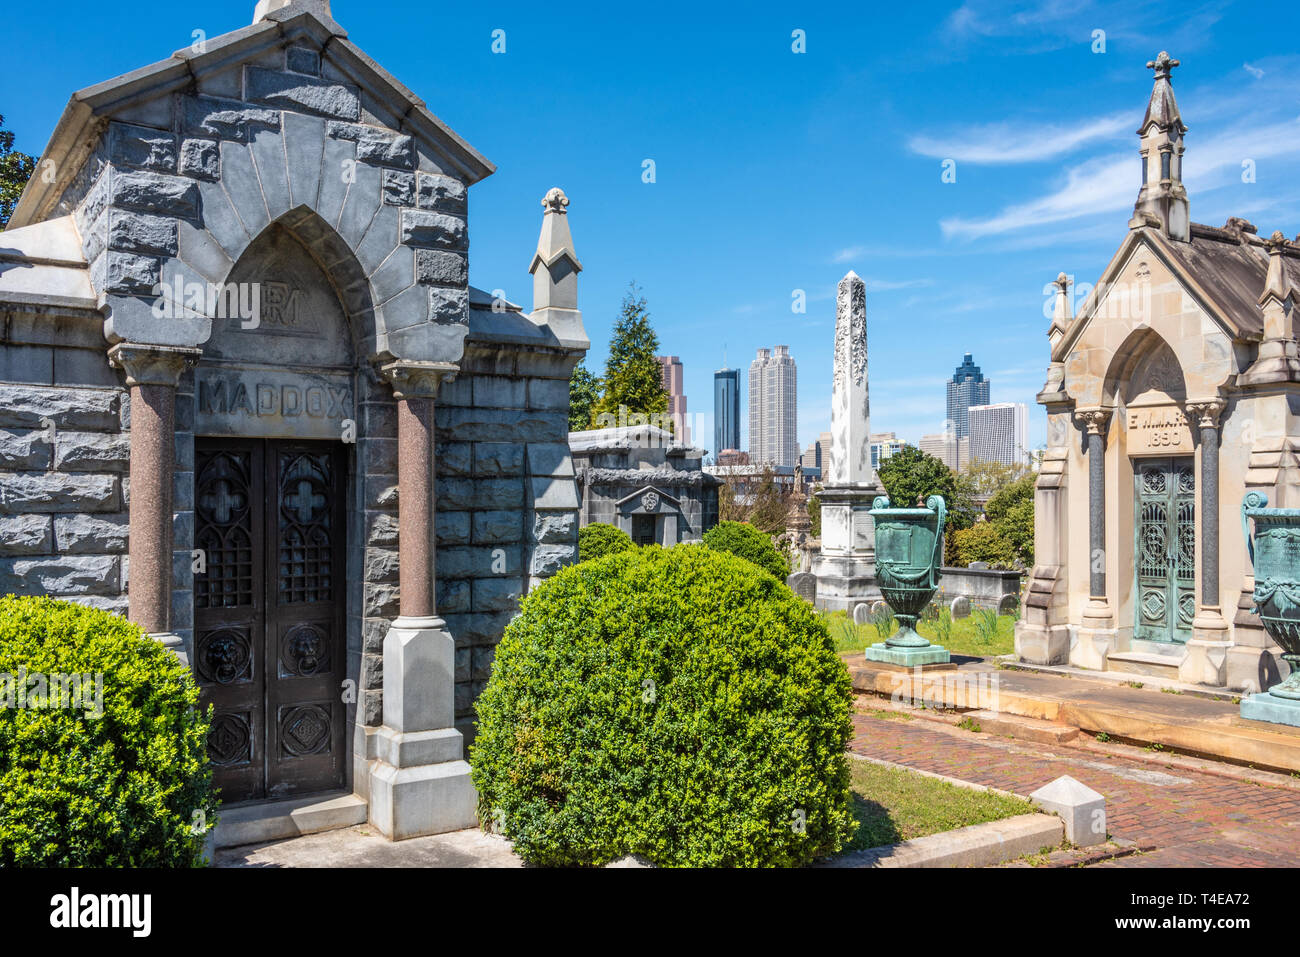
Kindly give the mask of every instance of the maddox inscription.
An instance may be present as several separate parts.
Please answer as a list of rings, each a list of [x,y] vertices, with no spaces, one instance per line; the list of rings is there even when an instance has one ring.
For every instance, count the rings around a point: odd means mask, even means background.
[[[354,418],[353,388],[349,376],[343,375],[200,367],[196,374],[196,433],[211,435],[318,438],[338,439],[346,421]]]
[[[1186,416],[1175,404],[1144,407],[1129,407],[1127,414],[1127,438],[1129,454],[1164,454],[1193,451],[1193,440],[1190,426]]]

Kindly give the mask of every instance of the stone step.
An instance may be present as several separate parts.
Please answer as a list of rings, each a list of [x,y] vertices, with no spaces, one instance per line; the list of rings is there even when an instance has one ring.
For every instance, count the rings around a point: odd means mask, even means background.
[[[1112,652],[1107,657],[1107,671],[1178,680],[1180,659],[1163,655],[1129,651],[1131,652]]]
[[[368,819],[367,802],[357,795],[344,792],[329,793],[291,800],[267,802],[220,809],[218,824],[212,835],[212,847],[222,848],[287,839],[317,832],[364,824]]]
[[[979,710],[966,713],[963,717],[974,720],[979,726],[981,732],[1005,736],[1017,739],[1049,744],[1060,744],[1069,742],[1078,738],[1080,729],[1072,726],[990,710]]]

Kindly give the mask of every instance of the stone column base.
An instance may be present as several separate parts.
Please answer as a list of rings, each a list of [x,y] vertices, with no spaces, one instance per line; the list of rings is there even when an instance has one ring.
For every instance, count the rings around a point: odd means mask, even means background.
[[[813,574],[817,577],[815,607],[832,611],[845,611],[851,613],[860,602],[870,604],[882,598],[875,576],[874,554],[866,556],[840,555],[827,555],[823,553],[813,561]]]
[[[1069,627],[1065,625],[1046,626],[1030,624],[1023,621],[1015,623],[1015,653],[1020,660],[1027,663],[1043,665],[1062,665],[1068,662],[1070,651]]]
[[[1193,635],[1186,645],[1187,653],[1179,669],[1179,680],[1189,683],[1218,687],[1225,686],[1227,679],[1227,656],[1232,644],[1229,638],[1228,625],[1217,607],[1206,606],[1199,610],[1193,622]]]
[[[1069,655],[1069,664],[1075,667],[1092,670],[1103,671],[1107,669],[1107,660],[1110,653],[1115,650],[1118,638],[1118,630],[1113,628],[1097,628],[1084,626],[1077,629],[1077,640]]]
[[[477,826],[477,796],[463,752],[463,736],[454,727],[454,641],[441,618],[431,617],[400,617],[393,622],[384,644],[384,723],[366,743],[375,749],[369,777],[369,820],[386,838],[400,840]]]
[[[168,632],[150,633],[149,638],[154,639],[174,653],[186,667],[190,666],[187,647],[183,638],[175,633]]]
[[[1228,649],[1226,657],[1226,685],[1230,688],[1248,693],[1265,692],[1288,676],[1290,668],[1281,658],[1282,651],[1279,647],[1261,648],[1233,645]]]

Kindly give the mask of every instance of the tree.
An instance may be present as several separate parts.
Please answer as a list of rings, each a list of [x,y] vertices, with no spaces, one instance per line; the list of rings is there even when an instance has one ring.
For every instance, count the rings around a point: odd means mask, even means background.
[[[995,461],[976,460],[970,463],[964,474],[971,480],[975,495],[986,498],[992,496],[1031,472],[1026,464],[1006,464]]]
[[[599,425],[618,424],[623,416],[641,415],[658,417],[647,420],[671,431],[671,422],[667,415],[668,395],[662,384],[662,369],[658,360],[659,342],[651,324],[645,298],[639,296],[635,284],[631,284],[622,304],[621,314],[614,328],[603,383],[604,393],[592,410],[593,419]]]
[[[719,488],[719,521],[743,522],[747,523],[770,535],[782,534],[786,529],[792,500],[792,492],[777,483],[775,469],[770,465],[765,467],[760,476],[746,475],[738,476],[731,474],[721,476],[723,483]]]
[[[571,376],[570,389],[569,432],[591,429],[593,407],[600,400],[601,380],[590,372],[585,366],[585,361],[581,359],[575,367]]]
[[[1011,546],[1015,560],[1025,567],[1032,566],[1034,557],[1034,499],[1036,479],[1036,474],[1027,474],[1001,489],[989,501],[986,507],[987,518],[999,534]]]
[[[14,132],[3,129],[4,117],[0,114],[0,231],[6,227],[27,182],[34,171],[35,159],[30,155],[13,150]]]
[[[908,444],[900,451],[882,461],[876,472],[894,507],[914,507],[930,495],[939,494],[944,498],[948,511],[948,529],[953,530],[968,528],[973,524],[977,513],[970,484],[959,477],[940,460]]]
[[[1013,545],[997,529],[992,522],[978,522],[970,528],[953,531],[949,537],[950,562],[956,567],[965,567],[976,561],[984,562],[994,568],[1011,568],[1015,558]]]

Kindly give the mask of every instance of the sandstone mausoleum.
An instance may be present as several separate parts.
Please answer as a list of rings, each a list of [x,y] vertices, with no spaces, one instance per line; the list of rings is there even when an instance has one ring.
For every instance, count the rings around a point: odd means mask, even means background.
[[[325,794],[335,823],[370,822],[394,839],[474,825],[476,801],[462,746],[503,629],[526,590],[576,557],[578,499],[567,441],[568,378],[589,345],[575,296],[579,264],[569,233],[566,195],[554,188],[544,198],[531,313],[468,286],[467,191],[495,168],[350,40],[323,0],[260,0],[253,24],[73,95],[0,242],[0,591],[57,596],[123,613],[187,661],[215,715],[207,748],[230,820],[230,804]]]
[[[1185,131],[1170,81],[1175,61],[1162,52],[1152,63],[1155,84],[1140,127],[1141,185],[1128,233],[1095,286],[1075,314],[1067,275],[1058,277],[1047,382],[1037,399],[1048,412],[1048,444],[1035,491],[1035,562],[1016,632],[1016,652],[1025,662],[1156,675],[1216,687],[1258,692],[1276,683],[1282,662],[1252,610],[1253,577],[1241,523],[1242,499],[1247,491],[1261,491],[1273,506],[1300,507],[1300,374],[1295,323],[1300,291],[1300,247],[1277,231],[1265,240],[1252,224],[1233,217],[1221,228],[1192,223],[1182,175]]]

